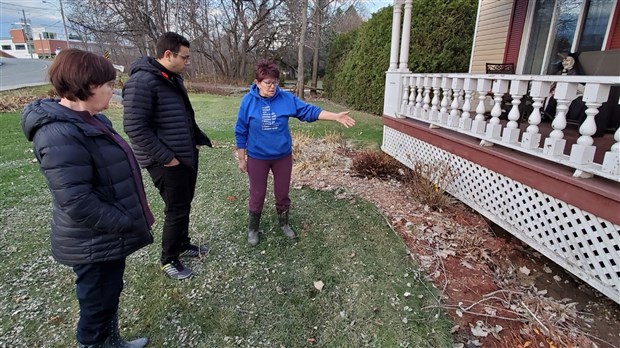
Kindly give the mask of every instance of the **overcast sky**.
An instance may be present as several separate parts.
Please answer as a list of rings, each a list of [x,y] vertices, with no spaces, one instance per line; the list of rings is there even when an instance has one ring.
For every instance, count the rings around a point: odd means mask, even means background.
[[[24,12],[27,20],[29,20],[33,27],[45,27],[47,31],[57,33],[60,39],[64,39],[64,33],[59,3],[58,0],[0,0],[0,38],[10,38],[9,29],[16,27],[15,23],[22,22]],[[375,12],[380,8],[393,4],[393,0],[358,0],[363,3],[368,10],[368,15]]]

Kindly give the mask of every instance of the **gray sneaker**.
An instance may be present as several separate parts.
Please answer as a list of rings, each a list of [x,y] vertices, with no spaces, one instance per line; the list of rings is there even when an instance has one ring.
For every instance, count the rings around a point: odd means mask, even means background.
[[[166,264],[161,266],[161,270],[168,275],[172,279],[180,280],[188,278],[193,275],[193,271],[190,269],[183,266],[179,260],[173,260]]]

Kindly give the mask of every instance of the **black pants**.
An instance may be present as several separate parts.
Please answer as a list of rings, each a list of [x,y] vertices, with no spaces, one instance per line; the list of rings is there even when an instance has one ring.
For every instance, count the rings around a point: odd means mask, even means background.
[[[147,168],[155,186],[157,187],[165,205],[164,211],[165,215],[162,238],[162,250],[161,261],[162,265],[166,264],[174,259],[178,258],[179,254],[185,250],[190,243],[189,232],[189,217],[196,184],[197,174],[196,170],[181,163],[174,167],[152,166]]]
[[[125,258],[122,259],[75,266],[73,268],[76,275],[76,293],[80,308],[80,316],[77,327],[76,336],[78,342],[85,345],[90,345],[102,343],[110,334],[110,322],[115,313],[117,313],[119,302],[119,298],[123,288],[123,276],[125,268]]]

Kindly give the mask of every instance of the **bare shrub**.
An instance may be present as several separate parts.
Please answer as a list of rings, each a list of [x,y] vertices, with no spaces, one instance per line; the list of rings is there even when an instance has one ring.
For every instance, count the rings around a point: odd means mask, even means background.
[[[293,175],[301,174],[311,170],[328,170],[332,168],[347,168],[349,165],[349,159],[340,153],[348,151],[346,141],[339,132],[327,132],[320,138],[315,138],[307,131],[292,131],[293,145],[293,160],[294,158]]]
[[[443,161],[437,162],[427,162],[417,161],[413,163],[413,168],[408,171],[403,181],[405,185],[416,198],[423,204],[434,210],[439,210],[444,208],[451,204],[454,199],[446,193],[445,189],[451,185],[459,174],[449,166],[449,164]]]
[[[358,176],[372,178],[378,178],[384,180],[393,179],[400,180],[404,177],[407,168],[402,164],[392,157],[380,151],[368,150],[357,153],[353,159],[351,170]]]

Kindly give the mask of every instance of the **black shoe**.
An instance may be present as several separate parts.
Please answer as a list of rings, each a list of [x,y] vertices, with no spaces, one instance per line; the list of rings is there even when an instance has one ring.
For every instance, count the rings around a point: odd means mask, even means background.
[[[180,280],[190,278],[193,274],[192,270],[183,266],[179,260],[173,260],[166,264],[161,266],[161,270],[172,279]]]
[[[209,247],[206,245],[202,245],[198,246],[190,244],[179,256],[182,257],[202,257],[206,256],[209,252]]]

